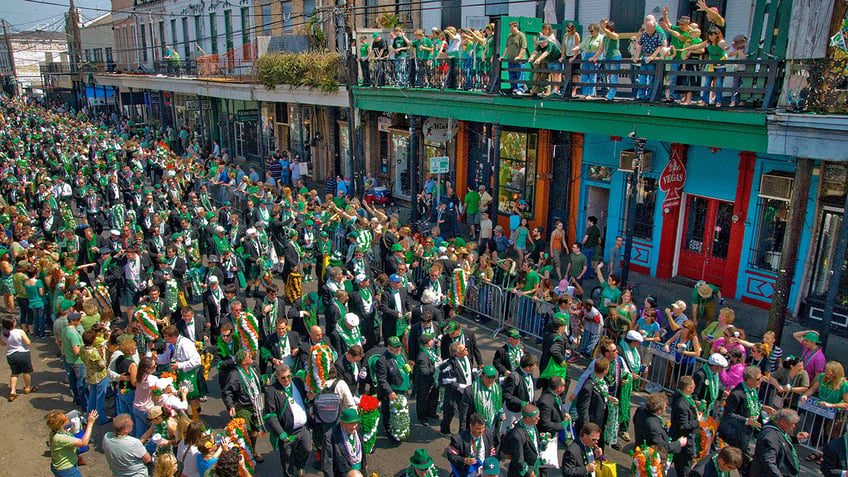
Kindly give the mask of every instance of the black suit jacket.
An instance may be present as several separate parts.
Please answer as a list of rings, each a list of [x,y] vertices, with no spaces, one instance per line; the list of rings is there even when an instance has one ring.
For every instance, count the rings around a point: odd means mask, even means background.
[[[195,313],[194,318],[193,325],[195,337],[195,341],[202,341],[209,336],[208,330],[206,326],[206,320],[201,313]],[[182,319],[178,319],[175,324],[180,334],[185,337],[189,337],[187,330],[188,324]]]
[[[636,446],[644,445],[651,446],[659,446],[667,449],[669,453],[676,454],[682,450],[679,441],[670,441],[669,437],[660,419],[657,415],[648,412],[644,405],[637,409],[633,419],[635,434],[634,442]]]
[[[551,390],[545,389],[540,396],[536,403],[539,410],[540,419],[537,426],[540,432],[550,433],[556,435],[563,430],[563,423],[564,415],[561,406],[557,404],[557,398]]]
[[[800,470],[796,465],[792,455],[792,449],[795,443],[795,438],[790,442],[784,438],[780,429],[773,425],[767,425],[762,428],[757,438],[756,447],[749,471],[750,475],[758,477],[772,477],[797,476]]]
[[[513,369],[511,368],[508,356],[508,344],[504,344],[504,345],[496,350],[494,355],[492,364],[496,369],[500,376],[504,376],[508,370],[511,373],[517,371],[517,369]]]
[[[375,372],[378,391],[381,400],[388,399],[388,397],[395,389],[403,384],[403,379],[401,371],[395,357],[391,352],[387,350],[381,356],[375,364]]]
[[[713,452],[695,465],[689,472],[687,477],[719,477],[717,470],[712,460],[718,452]]]
[[[463,331],[463,334],[465,338],[465,346],[469,353],[469,358],[472,362],[472,366],[476,362],[476,366],[483,366],[484,364],[482,359],[482,355],[477,345],[474,334]],[[441,356],[443,360],[450,358],[450,346],[453,340],[448,334],[443,334],[440,346]]]
[[[514,413],[521,412],[522,402],[534,402],[534,397],[535,389],[528,389],[523,376],[523,372],[517,371],[507,376],[504,380],[502,386],[504,404],[508,410]]]
[[[447,450],[447,457],[449,462],[459,475],[452,471],[451,475],[458,477],[466,477],[468,474],[469,466],[464,463],[464,459],[468,457],[479,458],[472,450],[472,437],[469,430],[462,430],[458,434],[451,435],[451,443]],[[484,431],[482,437],[485,450],[483,455],[487,458],[496,454],[496,445],[494,437],[492,433],[488,431]]]
[[[562,457],[561,466],[561,471],[562,477],[587,477],[589,474],[585,463],[588,450],[583,444],[578,436],[565,450]]]
[[[524,477],[529,474],[524,473],[523,468],[525,464],[532,469],[539,458],[539,454],[536,449],[532,439],[522,425],[516,425],[507,435],[504,441],[504,453],[511,457],[507,474],[508,477]]]
[[[205,316],[207,317],[212,329],[216,330],[219,329],[222,323],[221,319],[229,313],[229,306],[223,294],[223,289],[220,293],[220,304],[215,304],[216,301],[210,290],[207,289],[203,294],[202,298]]]
[[[745,452],[753,438],[753,428],[746,424],[749,414],[748,408],[743,387],[744,383],[740,383],[731,392],[726,400],[723,414],[719,424],[718,433],[721,438],[728,444],[740,448]]]
[[[607,404],[603,396],[594,390],[594,381],[591,375],[589,378],[584,381],[583,385],[578,391],[575,400],[575,405],[577,412],[577,416],[576,429],[582,429],[583,425],[590,422],[597,424],[603,429],[607,413]]]
[[[286,316],[285,303],[284,299],[281,297],[277,297],[276,302],[276,316],[266,318],[263,311],[265,300],[258,298],[255,301],[254,310],[254,314],[259,322],[261,334],[261,336],[266,336],[275,333],[275,323],[277,319]]]
[[[284,388],[274,376],[272,384],[265,387],[264,393],[265,409],[264,407],[265,421],[268,426],[271,436],[272,442],[276,442],[280,435],[284,433],[291,434],[295,431],[292,411]],[[308,413],[307,395],[304,383],[299,377],[292,377],[292,383],[299,392]]]
[[[671,439],[677,439],[680,437],[686,437],[694,443],[692,436],[700,428],[696,409],[691,405],[687,401],[679,391],[674,394],[672,399],[670,412],[671,418],[671,426],[669,435]]]
[[[393,292],[389,286],[381,293],[380,306],[380,310],[382,321],[382,328],[384,339],[396,335],[396,331],[397,322],[400,317],[401,313],[409,312],[408,293],[405,288],[400,288],[398,291],[403,309],[400,311],[397,310]]]
[[[421,322],[411,325],[408,341],[409,356],[412,358],[417,358],[421,347],[420,339],[423,334]],[[432,333],[429,333],[433,336],[434,340],[438,338],[438,334],[441,332],[437,322],[432,322]]]
[[[821,466],[821,471],[824,477],[841,477],[842,470],[848,470],[848,449],[846,446],[846,439],[848,439],[848,435],[834,439],[827,443],[823,450],[823,460]]]
[[[342,432],[341,424],[337,424],[324,434],[324,442],[321,461],[324,477],[345,477],[351,469],[349,458],[345,445],[345,438]],[[366,474],[367,458],[367,453],[362,452],[361,469],[363,474]],[[362,441],[361,428],[357,428],[356,433],[361,443]]]
[[[553,358],[555,362],[565,364],[566,360],[566,352],[567,338],[564,336],[555,336],[551,333],[548,333],[545,337],[543,344],[542,353],[539,363],[539,367],[540,373],[544,371],[547,365],[549,360]]]
[[[279,338],[275,330],[264,336],[261,342],[260,359],[262,362],[262,372],[265,372],[267,365],[273,359],[282,359],[282,351]],[[300,348],[301,341],[300,335],[294,331],[288,331],[287,335],[289,348],[290,352]],[[299,351],[297,356],[293,356],[293,362],[297,363],[300,356]]]
[[[353,392],[358,395],[364,394],[367,379],[359,379],[359,373],[354,373],[354,364],[348,360],[347,355],[343,354],[335,361],[334,365],[337,371],[338,377],[345,381]],[[358,363],[359,370],[361,371],[368,364],[363,360]]]

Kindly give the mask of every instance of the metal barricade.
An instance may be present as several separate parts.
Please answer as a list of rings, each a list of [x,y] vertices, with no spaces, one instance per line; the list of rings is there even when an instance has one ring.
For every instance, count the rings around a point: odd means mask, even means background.
[[[665,351],[663,345],[656,343],[651,343],[649,350],[652,356],[650,366],[647,371],[647,381],[658,386],[667,392],[674,392],[677,388],[678,381],[681,376],[692,375],[707,362],[699,357],[692,357],[686,356],[677,351]]]
[[[532,336],[540,340],[543,338],[545,323],[552,317],[555,312],[555,304],[543,301],[527,296],[523,296],[513,292],[505,292],[505,310],[501,328],[508,325],[513,328],[517,329],[523,334]]]
[[[801,443],[800,445],[814,451],[820,452],[828,442],[842,436],[846,433],[846,417],[848,417],[848,411],[839,409],[822,407],[819,399],[810,397],[805,401],[799,401],[798,412],[801,419],[796,426],[796,430],[810,433],[809,440]]]
[[[468,282],[466,290],[464,305],[465,309],[487,319],[494,320],[498,320],[498,324],[492,336],[496,337],[502,327],[504,318],[506,314],[504,311],[504,301],[506,293],[504,289],[490,282],[471,277]]]

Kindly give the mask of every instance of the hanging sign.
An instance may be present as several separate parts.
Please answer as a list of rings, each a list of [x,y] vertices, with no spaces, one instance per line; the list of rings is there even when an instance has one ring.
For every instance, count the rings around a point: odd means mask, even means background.
[[[661,173],[659,180],[659,187],[666,195],[663,205],[663,209],[680,206],[680,194],[685,183],[686,179],[686,174],[685,165],[678,154],[672,153],[669,161]]]
[[[424,121],[423,128],[423,137],[433,143],[444,143],[449,141],[455,135],[458,128],[456,126],[456,122],[448,118],[429,117]]]

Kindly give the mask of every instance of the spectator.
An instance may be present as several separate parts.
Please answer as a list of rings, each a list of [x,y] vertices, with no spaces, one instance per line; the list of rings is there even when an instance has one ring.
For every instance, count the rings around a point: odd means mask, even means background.
[[[633,58],[633,62],[639,64],[639,69],[645,73],[639,75],[637,81],[639,85],[644,87],[637,89],[636,100],[647,100],[651,98],[651,92],[648,87],[652,86],[654,81],[654,75],[653,73],[656,69],[656,63],[652,63],[653,60],[657,59],[662,52],[662,48],[666,47],[666,40],[665,36],[661,30],[657,28],[657,19],[652,15],[647,15],[644,21],[644,31],[639,38]]]
[[[604,64],[603,68],[609,72],[607,76],[607,93],[605,97],[608,102],[614,100],[617,93],[617,85],[619,78],[618,73],[612,73],[619,71],[621,67],[620,37],[615,30],[616,28],[615,22],[604,19],[599,23],[600,35],[603,39],[601,48],[595,56],[590,60],[594,62],[600,59],[613,62]]]
[[[585,277],[590,279],[595,277],[594,272],[595,263],[594,262],[594,257],[597,249],[601,244],[601,234],[600,230],[597,226],[598,218],[594,216],[589,216],[587,220],[588,225],[585,231],[582,241],[582,253],[585,255],[589,268]],[[602,261],[602,255],[598,261]]]
[[[773,397],[772,405],[776,408],[788,408],[797,409],[800,396],[804,394],[808,390],[810,383],[809,376],[804,368],[804,364],[800,357],[790,356],[783,362],[781,367],[772,376],[769,381],[775,388],[776,393]]]
[[[521,68],[523,63],[527,58],[528,47],[526,38],[523,32],[519,31],[518,21],[514,21],[509,24],[510,32],[506,41],[506,48],[504,53],[504,57],[507,63],[511,94],[525,94],[524,86],[521,82],[522,76]]]
[[[826,360],[823,350],[819,344],[820,340],[819,333],[815,331],[810,330],[806,331],[800,331],[793,333],[793,337],[802,344],[804,349],[801,358],[804,363],[804,367],[812,381],[816,380],[819,374],[823,372],[825,368]]]
[[[608,256],[608,265],[609,267],[608,274],[614,274],[620,277],[622,276],[621,257],[622,259],[623,246],[624,238],[620,235],[615,238],[615,244],[609,249]]]
[[[730,48],[727,53],[727,60],[743,60],[747,59],[746,51],[748,46],[748,40],[746,36],[742,35],[738,35],[733,38]],[[741,106],[745,104],[744,100],[740,100],[739,91],[742,85],[743,76],[734,76],[731,95],[730,107]],[[741,72],[745,71],[745,65],[728,65],[728,72]]]
[[[597,89],[594,83],[597,83],[597,73],[592,73],[599,68],[596,62],[602,53],[604,42],[604,38],[600,33],[600,29],[599,25],[595,23],[591,23],[588,27],[589,35],[576,47],[572,51],[572,53],[581,52],[583,62],[579,65],[583,72],[581,75],[581,82],[589,84],[582,87],[582,94],[585,99],[593,99],[596,94]],[[572,57],[569,61],[573,61]]]
[[[561,62],[565,60],[565,55],[568,54],[568,61],[572,63],[579,53],[579,46],[581,43],[581,39],[580,35],[576,30],[575,24],[572,22],[567,22],[566,25],[562,43],[562,55],[560,59]],[[577,97],[577,86],[572,86],[571,97]],[[579,77],[576,73],[570,79],[571,83],[576,83]]]
[[[50,432],[48,442],[51,458],[50,470],[55,477],[83,477],[78,466],[84,463],[78,455],[77,449],[87,446],[89,443],[93,427],[98,416],[96,411],[92,411],[88,416],[85,431],[81,438],[76,438],[72,432],[71,424],[66,414],[58,410],[54,410],[47,415],[46,422]]]
[[[133,429],[133,418],[128,414],[122,414],[115,417],[113,424],[114,431],[106,434],[103,439],[102,445],[105,456],[113,477],[146,477],[148,473],[147,465],[153,460],[140,440],[130,435]]]
[[[477,234],[476,228],[480,223],[480,194],[470,185],[468,185],[468,190],[464,198],[464,204],[466,217],[466,221],[469,227],[470,240],[476,240]]]
[[[706,66],[706,73],[703,77],[703,89],[700,106],[714,105],[719,108],[722,104],[723,98],[723,94],[722,90],[724,81],[724,76],[720,74],[726,72],[726,67],[724,63],[711,63]],[[713,61],[723,61],[727,59],[726,51],[730,48],[726,45],[721,28],[714,26],[708,30],[706,44],[706,55],[708,60]]]

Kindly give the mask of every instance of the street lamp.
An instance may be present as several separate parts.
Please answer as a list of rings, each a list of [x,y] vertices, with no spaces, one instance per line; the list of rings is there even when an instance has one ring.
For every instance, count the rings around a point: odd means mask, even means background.
[[[627,217],[624,256],[622,268],[621,284],[627,284],[628,282],[633,242],[634,229],[636,217],[635,200],[640,177],[641,160],[644,150],[646,139],[637,137],[635,131],[628,135],[634,141],[635,149],[635,153],[633,161],[633,171],[630,177],[630,185],[626,200]]]

